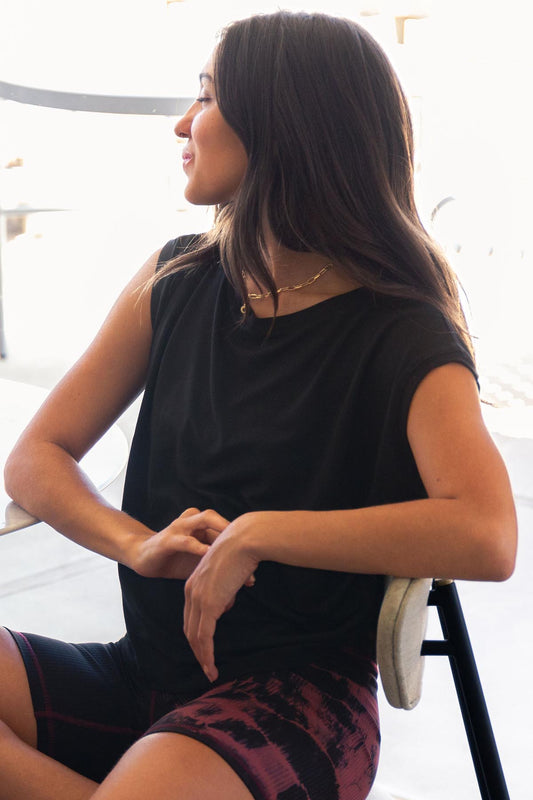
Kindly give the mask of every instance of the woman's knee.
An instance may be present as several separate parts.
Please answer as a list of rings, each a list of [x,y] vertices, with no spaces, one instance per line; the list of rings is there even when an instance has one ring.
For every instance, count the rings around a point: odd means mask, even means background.
[[[21,654],[13,638],[6,629],[0,627],[0,674],[2,678],[0,684],[0,720],[6,724],[18,737],[35,748],[37,740],[37,731],[30,689],[26,671]]]

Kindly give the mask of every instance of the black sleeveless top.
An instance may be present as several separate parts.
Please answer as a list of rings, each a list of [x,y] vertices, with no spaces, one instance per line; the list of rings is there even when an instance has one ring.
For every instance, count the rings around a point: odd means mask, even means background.
[[[241,302],[217,261],[176,273],[155,284],[152,295],[153,342],[146,388],[129,460],[122,508],[155,531],[164,528],[187,507],[212,508],[230,520],[250,510],[319,510],[355,508],[425,497],[425,493],[406,436],[407,415],[414,391],[430,369],[454,361],[475,369],[464,345],[437,310],[423,303],[379,296],[366,289],[358,289],[272,321],[251,316],[242,325]],[[215,658],[222,680],[249,673],[312,662],[350,671],[355,661],[345,655],[354,647],[365,659],[374,660],[376,623],[383,591],[383,578],[262,562],[257,569],[255,587],[240,589],[234,607],[219,620],[215,637]],[[146,579],[120,564],[127,633],[144,680],[156,689],[172,692],[207,687],[207,682],[183,634],[183,580]],[[160,263],[181,252],[192,237],[183,237],[164,246]]]

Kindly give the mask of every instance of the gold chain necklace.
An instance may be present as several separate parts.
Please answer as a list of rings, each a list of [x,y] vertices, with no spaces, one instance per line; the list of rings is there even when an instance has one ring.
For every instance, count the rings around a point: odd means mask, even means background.
[[[327,263],[317,274],[303,282],[292,286],[282,287],[278,288],[275,293],[279,295],[280,293],[294,291],[304,288],[313,284],[329,270],[334,265],[331,263]],[[248,300],[258,300],[265,299],[273,295],[273,291],[268,291],[264,293],[255,293],[251,292],[247,294]],[[242,314],[245,314],[246,310],[246,304],[243,304],[240,309]]]

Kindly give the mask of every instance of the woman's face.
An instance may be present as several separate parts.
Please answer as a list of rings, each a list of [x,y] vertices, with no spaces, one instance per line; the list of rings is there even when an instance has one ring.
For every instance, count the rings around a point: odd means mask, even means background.
[[[185,198],[191,203],[199,205],[210,205],[227,202],[233,197],[244,176],[248,160],[244,146],[234,131],[224,119],[218,107],[214,93],[213,70],[213,62],[212,57],[200,75],[200,95],[178,122],[174,129],[177,136],[189,139],[183,150],[183,167],[188,179],[185,191]]]

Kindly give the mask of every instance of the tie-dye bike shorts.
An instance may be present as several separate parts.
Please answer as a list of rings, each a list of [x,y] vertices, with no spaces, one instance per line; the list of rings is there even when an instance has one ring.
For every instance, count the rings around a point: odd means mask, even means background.
[[[140,688],[121,642],[114,644],[70,644],[35,635],[11,632],[23,657],[28,677],[37,721],[39,750],[100,783],[127,749],[142,736],[158,732],[174,732],[193,737],[216,751],[234,769],[256,800],[363,800],[368,794],[376,772],[379,752],[379,728],[374,664],[368,671],[370,681],[364,686],[330,669],[314,665],[252,675],[214,686],[199,697],[169,695]]]

